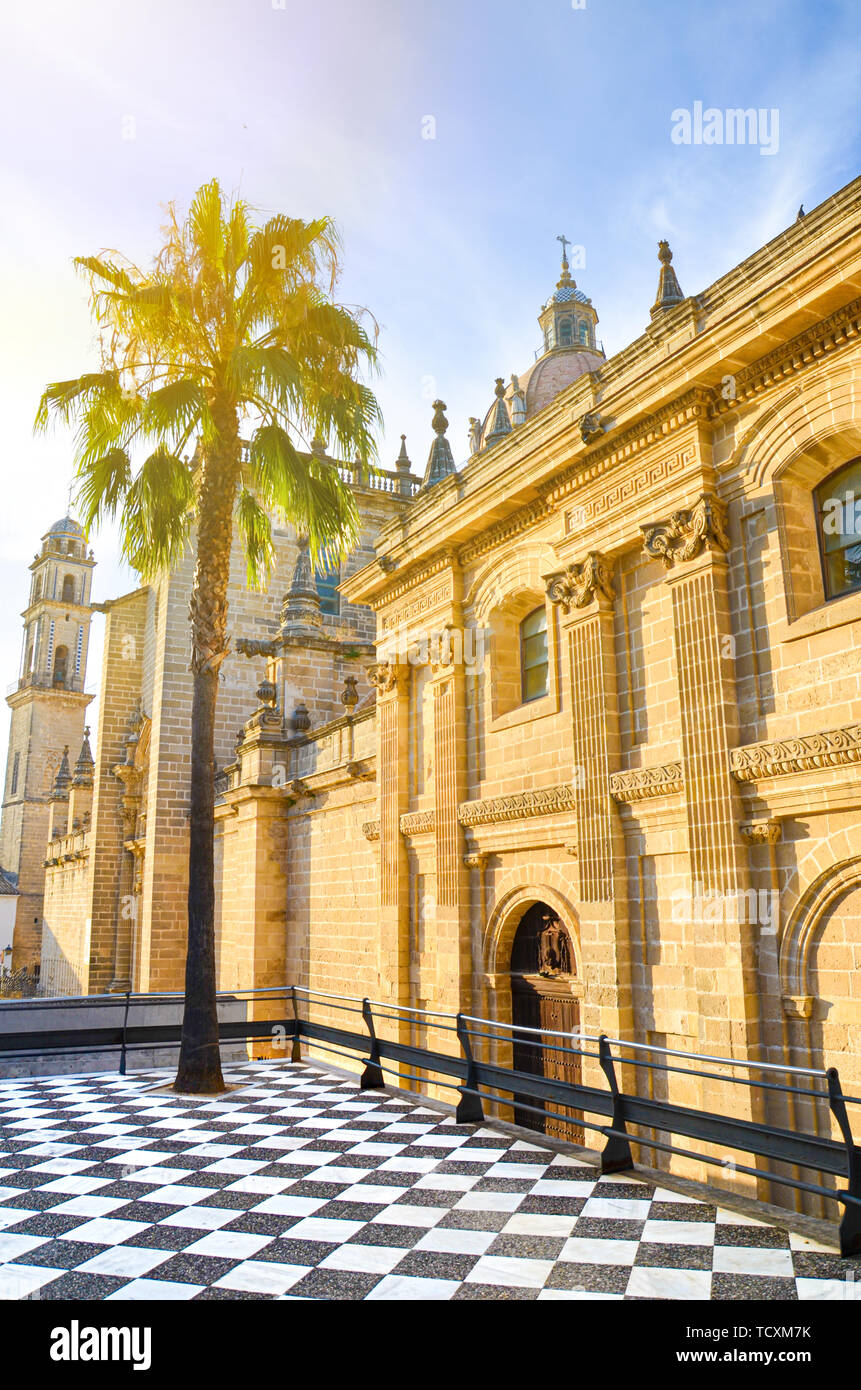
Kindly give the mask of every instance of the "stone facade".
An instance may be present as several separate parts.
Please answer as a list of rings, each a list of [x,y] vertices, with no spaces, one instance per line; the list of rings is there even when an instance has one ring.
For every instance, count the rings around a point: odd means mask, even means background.
[[[594,309],[584,347],[549,346],[539,403],[516,383],[473,420],[471,460],[457,473],[444,440],[444,403],[435,402],[435,438],[424,486],[367,513],[368,543],[340,582],[350,631],[309,624],[300,584],[279,625],[274,595],[245,595],[237,562],[231,618],[251,659],[226,662],[218,756],[219,973],[223,988],[287,984],[509,1023],[518,1009],[514,953],[519,925],[539,903],[570,943],[571,961],[555,982],[585,1032],[726,1058],[838,1066],[847,1091],[861,1085],[861,576],[830,597],[815,490],[861,454],[861,179],[846,187],[696,297],[659,296],[643,336],[608,360],[594,346]],[[169,988],[181,983],[189,698],[183,610],[190,576],[182,571],[149,593],[140,683],[150,742],[140,770],[139,821],[124,842],[141,878],[130,971],[135,988]],[[747,1101],[747,1091],[672,1074],[654,1077],[654,1092],[690,1104],[829,1128],[827,1109]],[[108,987],[107,951],[92,937],[85,988]],[[541,323],[582,302],[572,292],[544,306]],[[122,760],[117,724],[96,781]],[[277,576],[295,566],[295,544],[286,541]],[[115,679],[110,652],[102,683]]]

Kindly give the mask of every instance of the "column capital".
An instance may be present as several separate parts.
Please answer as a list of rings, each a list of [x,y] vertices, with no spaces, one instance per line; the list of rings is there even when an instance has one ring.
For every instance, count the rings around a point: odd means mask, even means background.
[[[642,526],[645,553],[651,557],[660,559],[667,569],[672,569],[677,563],[690,561],[703,553],[705,549],[727,551],[731,545],[726,527],[726,505],[714,494],[703,492],[691,508],[677,510],[667,520]]]
[[[398,663],[391,661],[381,661],[367,667],[366,672],[370,684],[376,688],[379,694],[387,694],[397,690],[399,679],[403,674],[403,669]]]
[[[775,844],[781,839],[782,831],[781,821],[774,819],[763,819],[742,823],[739,828],[742,835],[750,844],[760,844],[764,843]]]
[[[547,595],[551,602],[560,606],[563,613],[568,614],[571,608],[583,608],[601,596],[612,602],[614,595],[612,579],[612,562],[597,551],[590,551],[582,562],[570,565],[563,570],[545,576]]]

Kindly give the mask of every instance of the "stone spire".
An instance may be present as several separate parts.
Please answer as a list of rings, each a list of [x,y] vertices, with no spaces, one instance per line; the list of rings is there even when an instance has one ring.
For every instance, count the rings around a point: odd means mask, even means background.
[[[94,762],[89,741],[90,729],[88,725],[84,730],[83,743],[75,766],[74,781],[75,786],[92,786],[94,774]]]
[[[498,442],[512,432],[512,426],[505,400],[505,386],[504,381],[501,377],[496,379],[495,394],[495,400],[491,409],[484,437],[485,446],[491,446]]]
[[[301,535],[297,537],[298,551],[293,571],[290,587],[283,603],[281,615],[282,629],[289,627],[318,628],[322,625],[320,607],[320,599],[310,559],[308,535]]]
[[[426,490],[456,471],[451,447],[445,435],[449,423],[445,416],[446,404],[439,399],[433,402],[434,413],[432,422],[435,436],[431,447],[421,489]]]
[[[71,784],[72,780],[68,756],[69,750],[69,746],[65,744],[60,764],[53,786],[53,796],[58,797],[65,797],[68,793],[68,789]]]
[[[395,463],[396,472],[399,476],[399,486],[400,492],[407,495],[411,494],[410,479],[412,465],[406,449],[406,436],[402,433],[400,450]]]
[[[656,299],[651,310],[651,315],[653,319],[664,310],[674,307],[683,301],[685,297],[682,292],[677,276],[671,264],[672,260],[672,252],[667,241],[663,240],[658,243],[661,268]]]

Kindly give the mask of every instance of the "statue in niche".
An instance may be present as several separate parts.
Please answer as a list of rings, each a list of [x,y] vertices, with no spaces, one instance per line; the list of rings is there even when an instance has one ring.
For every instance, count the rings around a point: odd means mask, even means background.
[[[548,916],[544,920],[545,924],[538,937],[538,973],[543,976],[554,976],[572,973],[570,949],[570,945],[567,931],[559,919]]]
[[[525,394],[521,386],[517,375],[512,374],[511,379],[512,392],[511,403],[511,420],[514,427],[525,423],[527,412]]]

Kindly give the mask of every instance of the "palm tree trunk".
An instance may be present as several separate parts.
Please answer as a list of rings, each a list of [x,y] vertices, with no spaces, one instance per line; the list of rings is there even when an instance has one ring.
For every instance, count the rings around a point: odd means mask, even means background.
[[[188,938],[185,981],[185,1000],[178,1070],[173,1089],[182,1093],[215,1094],[225,1091],[220,1062],[216,992],[214,848],[214,738],[219,669],[226,652],[227,593],[232,535],[233,503],[239,453],[238,432],[235,413],[227,403],[217,402],[212,406],[220,436],[217,448],[207,451],[200,484],[197,558],[191,602],[193,694],[188,909]]]

